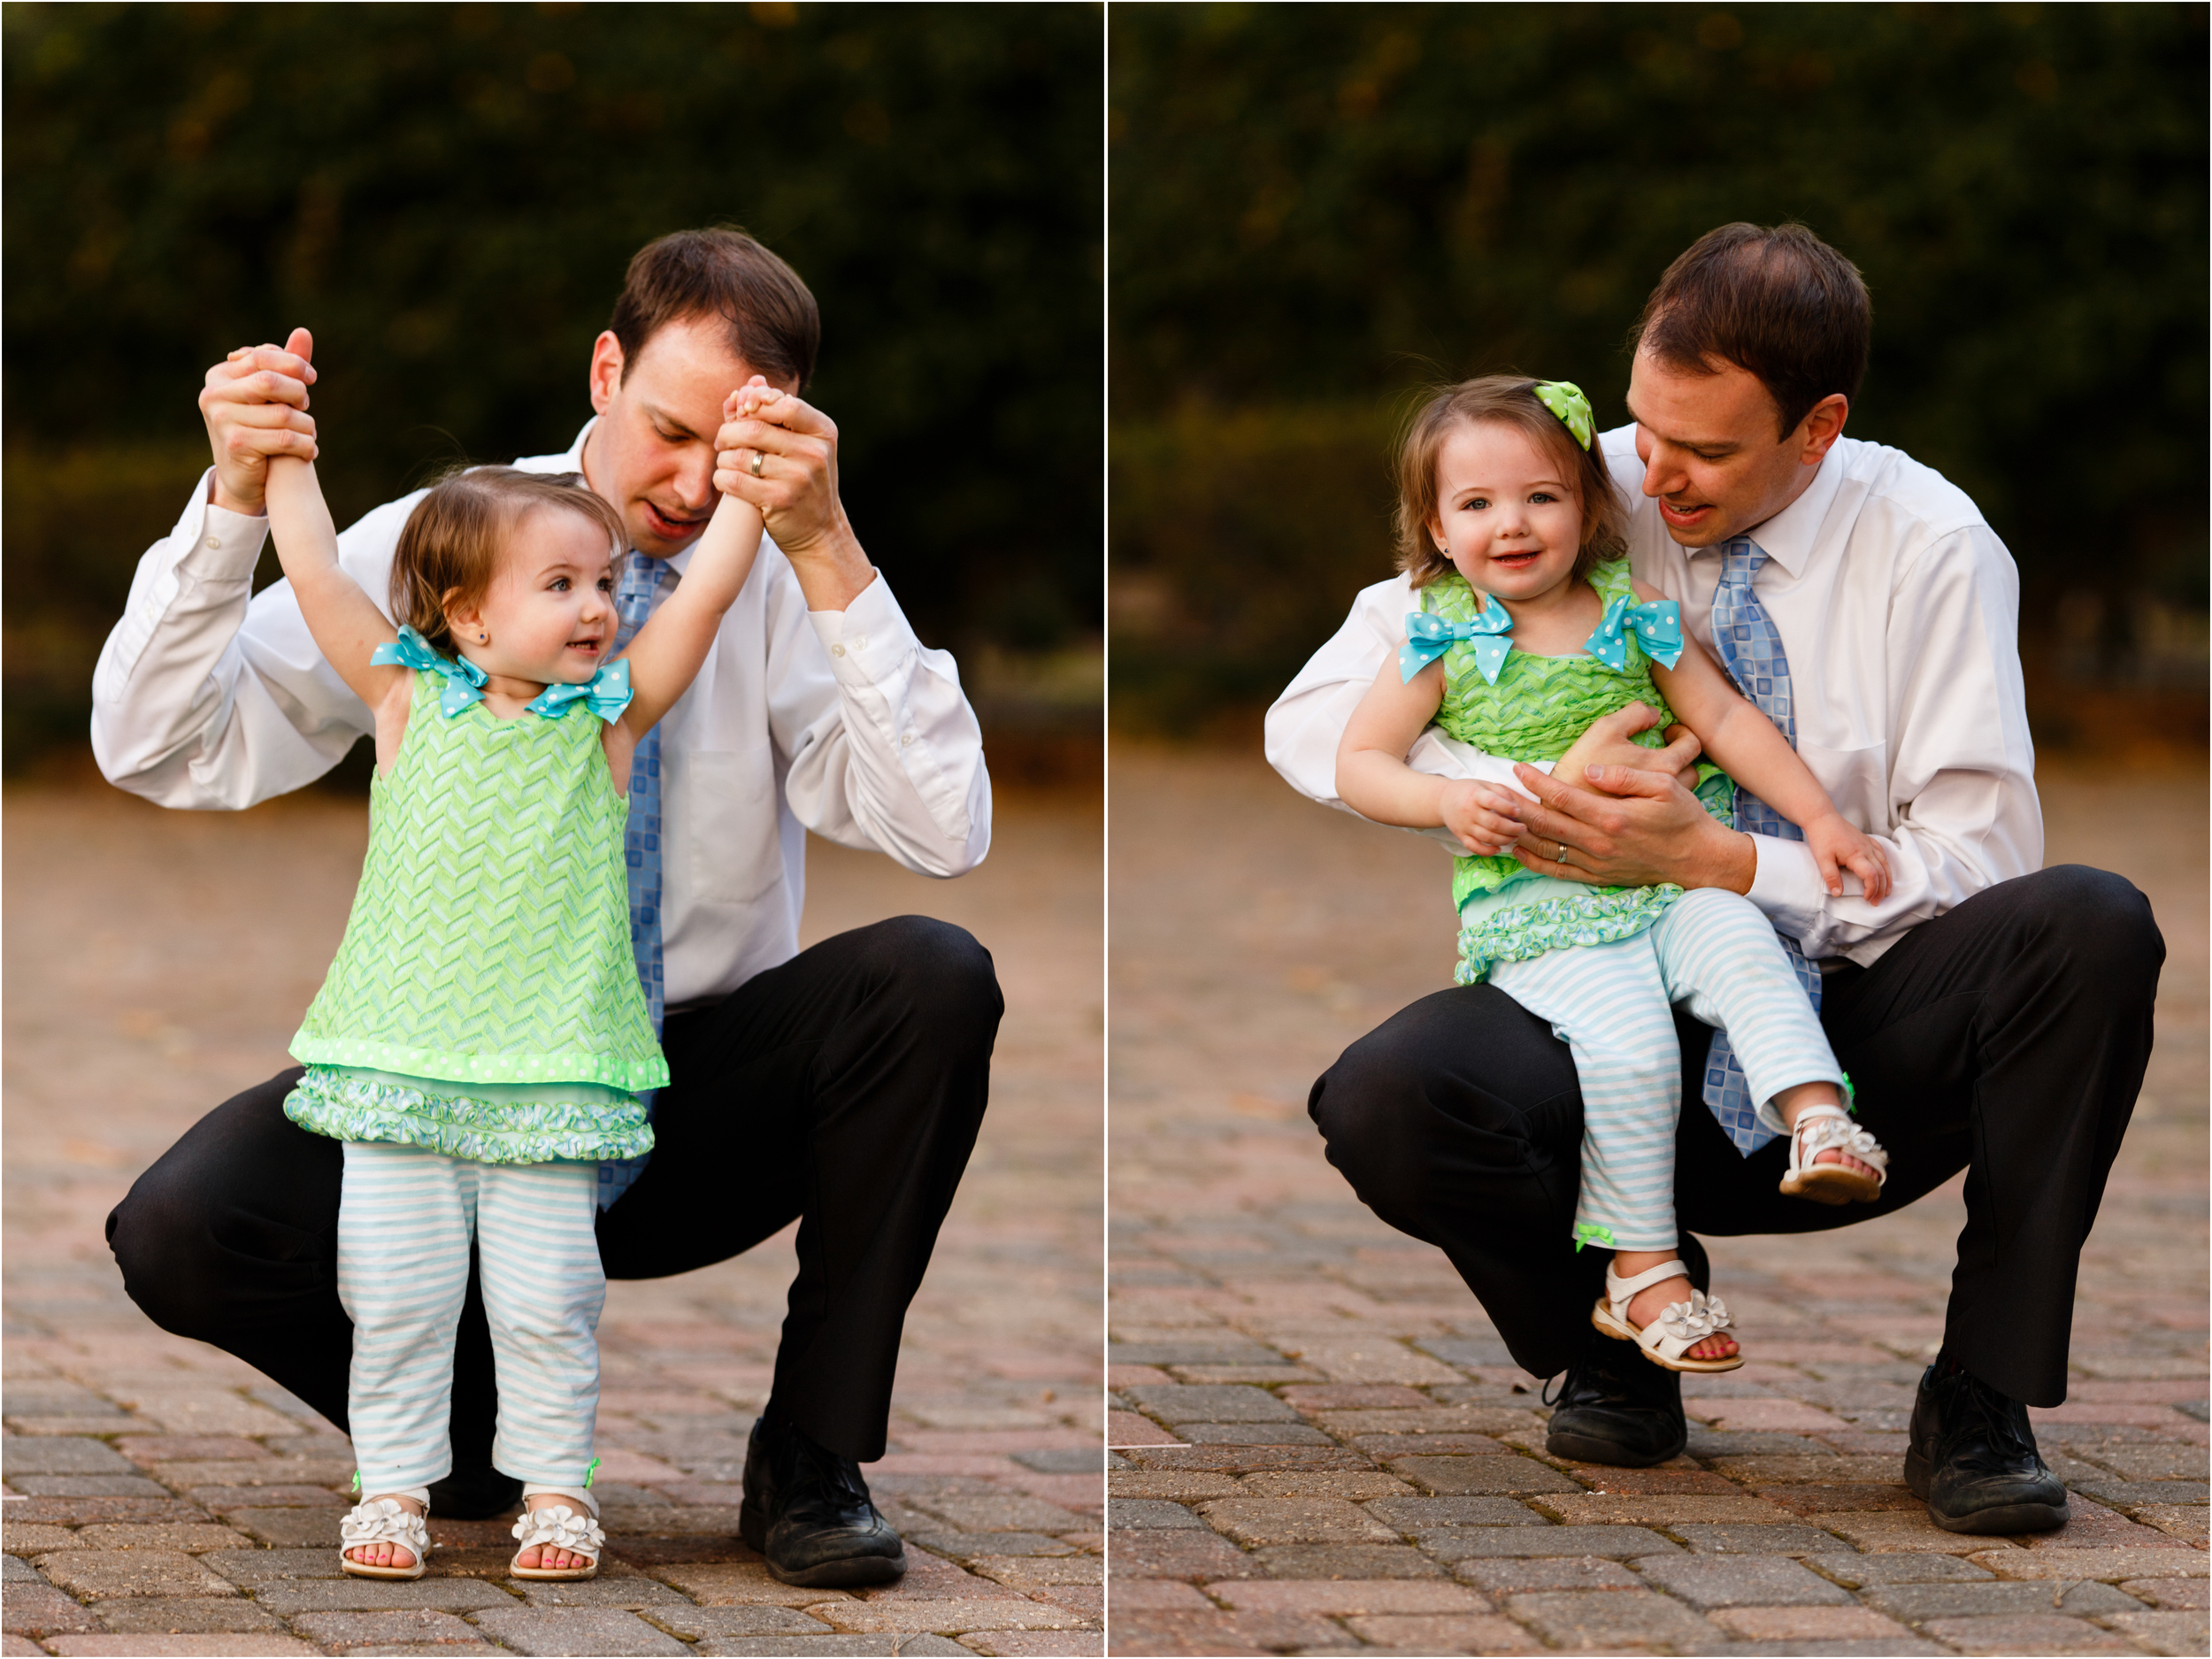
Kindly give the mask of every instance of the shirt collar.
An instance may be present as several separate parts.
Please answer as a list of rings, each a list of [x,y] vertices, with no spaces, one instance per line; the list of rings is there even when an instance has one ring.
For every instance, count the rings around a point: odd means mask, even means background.
[[[1793,578],[1801,574],[1809,560],[1821,528],[1839,488],[1843,471],[1839,442],[1829,449],[1809,487],[1784,510],[1761,524],[1741,533]]]

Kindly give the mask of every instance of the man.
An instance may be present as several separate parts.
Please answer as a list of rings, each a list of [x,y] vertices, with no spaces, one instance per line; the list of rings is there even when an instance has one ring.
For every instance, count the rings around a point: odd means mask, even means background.
[[[1691,1233],[1797,1232],[1842,1225],[1906,1205],[1965,1167],[1967,1213],[1942,1350],[1920,1380],[1905,1477],[1941,1527],[2001,1533],[2062,1525],[2066,1494],[2038,1455],[2024,1408],[2062,1402],[2077,1264],[2146,1066],[2162,942],[2142,895],[2118,877],[2075,866],[2040,871],[2042,837],[2016,646],[2017,575],[2002,545],[1963,494],[1899,452],[1841,436],[1866,361],[1871,309],[1855,268],[1803,227],[1729,225],[1700,240],[1663,276],[1637,326],[1627,426],[1601,435],[1616,481],[1634,504],[1629,550],[1636,574],[1681,602],[1686,623],[1789,737],[1848,818],[1883,841],[1895,879],[1888,898],[1831,897],[1791,826],[1728,827],[1710,819],[1677,776],[1697,752],[1686,732],[1658,752],[1629,744],[1630,718],[1611,716],[1585,788],[1425,734],[1410,758],[1425,770],[1518,785],[1519,857],[1531,870],[1596,884],[1718,886],[1747,895],[1811,964],[1824,1028],[1855,1085],[1857,1114],[1892,1155],[1880,1202],[1839,1211],[1778,1195],[1787,1144],[1722,1128],[1746,1117],[1726,1049],[1686,1018],[1676,1187],[1685,1260],[1701,1289],[1709,1271]],[[1619,1465],[1660,1463],[1686,1444],[1678,1377],[1589,1327],[1603,1256],[1567,1248],[1580,1158],[1581,1103],[1570,1053],[1545,1025],[1486,984],[1428,996],[1353,1046],[1315,1086],[1310,1105],[1333,1161],[1384,1219],[1445,1249],[1528,1371],[1567,1373],[1548,1440],[1555,1454]],[[1302,793],[1333,805],[1335,747],[1350,710],[1402,635],[1411,597],[1404,578],[1363,591],[1348,620],[1270,711],[1269,758]]]
[[[713,229],[671,234],[640,251],[589,365],[592,418],[565,453],[517,461],[526,470],[578,472],[621,512],[632,547],[616,592],[626,640],[674,586],[716,502],[716,462],[764,516],[770,539],[693,687],[640,746],[629,787],[633,931],[643,987],[663,1034],[672,1079],[652,1104],[657,1148],[643,1167],[603,1166],[599,1244],[610,1278],[662,1277],[728,1258],[799,1218],[798,1263],[770,1397],[748,1446],[741,1531],[781,1578],[810,1586],[881,1582],[904,1571],[902,1542],[874,1509],[856,1464],[882,1455],[901,1326],[979,1127],[1001,1000],[987,952],[959,928],[904,917],[797,949],[806,831],[941,878],[964,874],[987,852],[992,801],[978,726],[947,655],[923,649],[854,534],[837,495],[835,426],[801,399],[819,342],[816,303],[795,272],[750,236]],[[201,397],[216,463],[172,534],[148,551],[95,677],[94,748],[111,781],[167,806],[234,810],[302,786],[327,770],[370,728],[368,713],[318,653],[286,583],[248,596],[266,530],[262,483],[269,457],[315,453],[305,332],[212,367]],[[130,1294],[165,1328],[212,1342],[256,1365],[342,1426],[352,1331],[334,1287],[341,1148],[282,1117],[293,1069],[217,1107],[142,1177],[107,1225]],[[499,1513],[520,1490],[489,1463],[496,1394],[481,1301],[472,1282],[459,1337],[451,1425],[456,1469],[433,1493],[433,1512],[462,1517]],[[374,510],[341,536],[342,561],[367,593],[380,597],[413,495]],[[748,383],[772,390],[757,417],[723,423],[724,398]]]

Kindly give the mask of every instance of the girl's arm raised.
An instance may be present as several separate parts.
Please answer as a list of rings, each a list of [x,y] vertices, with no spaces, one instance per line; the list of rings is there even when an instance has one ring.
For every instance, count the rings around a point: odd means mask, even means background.
[[[757,558],[764,527],[760,511],[736,496],[724,494],[675,590],[655,611],[622,655],[630,662],[634,698],[623,718],[630,731],[645,733],[687,688],[704,661],[724,617],[741,590]]]
[[[398,665],[373,665],[370,659],[376,647],[397,641],[397,631],[339,564],[336,532],[311,461],[272,456],[265,471],[265,506],[280,564],[319,649],[350,689],[374,711],[411,679],[412,671]]]
[[[1844,819],[1824,788],[1773,722],[1739,691],[1717,664],[1686,632],[1682,654],[1671,670],[1652,664],[1653,680],[1681,722],[1697,734],[1705,755],[1738,783],[1803,831],[1832,895],[1841,896],[1839,868],[1847,868],[1859,877],[1866,898],[1877,902],[1888,892],[1889,869],[1880,845]],[[1640,601],[1663,597],[1638,582]]]
[[[1444,670],[1441,662],[1429,664],[1410,682],[1402,680],[1395,660],[1387,660],[1351,717],[1338,750],[1335,785],[1338,796],[1360,814],[1376,821],[1413,828],[1448,827],[1473,854],[1498,854],[1518,837],[1521,826],[1504,812],[1511,799],[1507,791],[1487,783],[1448,780],[1416,772],[1406,764],[1406,753],[1435,714],[1441,699]]]

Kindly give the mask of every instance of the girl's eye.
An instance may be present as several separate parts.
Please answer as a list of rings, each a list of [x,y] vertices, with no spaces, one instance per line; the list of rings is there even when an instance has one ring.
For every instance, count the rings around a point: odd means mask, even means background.
[[[1558,498],[1548,492],[1538,491],[1532,494],[1531,499],[1532,504],[1544,504],[1555,502]]]
[[[567,590],[570,585],[569,579],[564,577],[555,578],[550,587],[550,591],[559,592]]]
[[[1490,503],[1487,498],[1478,497],[1471,499],[1463,504],[1465,510],[1477,511],[1486,511]]]

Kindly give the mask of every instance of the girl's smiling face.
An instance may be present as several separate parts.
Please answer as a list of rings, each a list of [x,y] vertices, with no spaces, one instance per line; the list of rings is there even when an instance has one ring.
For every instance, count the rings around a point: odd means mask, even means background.
[[[1582,514],[1560,458],[1511,426],[1494,421],[1463,421],[1443,440],[1437,458],[1437,513],[1429,531],[1471,587],[1507,602],[1536,600],[1565,584],[1571,577],[1581,539]]]
[[[611,653],[618,619],[613,603],[613,554],[603,529],[580,514],[539,508],[527,511],[514,526],[490,586],[479,603],[457,605],[449,611],[449,623],[461,651],[491,675],[541,684],[587,682]]]

